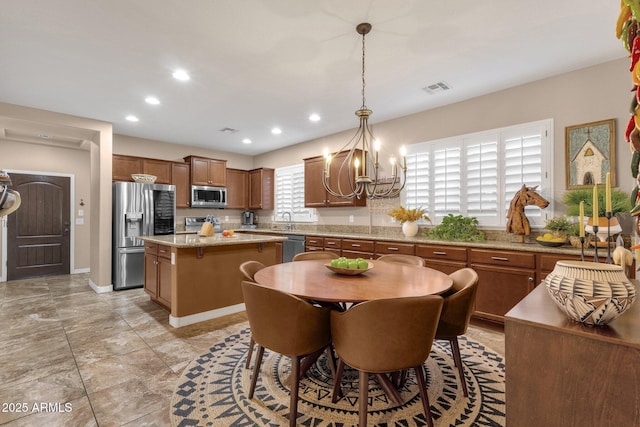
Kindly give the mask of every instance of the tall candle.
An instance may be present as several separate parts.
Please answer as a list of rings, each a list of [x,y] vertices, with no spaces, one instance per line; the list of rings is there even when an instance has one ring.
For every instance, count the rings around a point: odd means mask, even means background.
[[[593,226],[598,226],[599,224],[598,211],[598,191],[597,184],[595,184],[593,190],[593,200],[592,204],[593,208],[593,213],[592,222]]]
[[[611,199],[611,187],[610,176],[610,172],[606,172],[606,185],[605,189],[606,193],[606,212],[612,212]]]
[[[584,222],[584,201],[580,201],[579,208],[579,237],[584,237],[585,235]]]

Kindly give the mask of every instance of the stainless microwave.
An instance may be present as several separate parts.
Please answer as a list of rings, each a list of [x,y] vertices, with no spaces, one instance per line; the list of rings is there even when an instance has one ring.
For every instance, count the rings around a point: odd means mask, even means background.
[[[208,186],[192,185],[191,188],[191,208],[225,208],[227,205],[227,199],[226,188],[222,187],[212,187]]]

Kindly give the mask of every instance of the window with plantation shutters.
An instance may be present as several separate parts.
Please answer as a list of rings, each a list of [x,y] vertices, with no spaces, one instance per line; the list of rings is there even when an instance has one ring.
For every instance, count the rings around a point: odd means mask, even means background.
[[[403,203],[410,208],[422,207],[426,209],[434,224],[438,224],[445,215],[450,214],[476,217],[482,226],[505,227],[506,215],[510,201],[523,184],[537,187],[542,196],[552,202],[552,119],[536,122],[412,145],[408,147],[407,166],[407,181],[403,196]],[[533,227],[544,226],[544,220],[550,216],[551,206],[544,211],[536,207],[528,207],[525,211]]]
[[[287,222],[290,218],[284,212],[290,213],[292,221],[301,222],[311,222],[317,220],[315,209],[304,207],[304,164],[297,165],[279,168],[275,169],[275,194],[274,199],[275,203],[274,216],[274,221],[282,222],[283,221]]]

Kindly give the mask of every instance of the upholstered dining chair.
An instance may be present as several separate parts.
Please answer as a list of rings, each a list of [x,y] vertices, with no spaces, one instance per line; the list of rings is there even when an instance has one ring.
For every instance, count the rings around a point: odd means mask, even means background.
[[[253,398],[257,380],[265,348],[291,358],[290,395],[290,405],[289,426],[296,426],[299,381],[304,373],[301,369],[301,359],[305,356],[318,355],[331,344],[330,309],[322,307],[317,307],[295,296],[248,281],[243,281],[241,284],[248,318],[254,340],[259,345],[248,397]]]
[[[259,261],[251,260],[242,263],[239,268],[245,280],[253,282],[255,274],[266,266]],[[245,369],[249,368],[255,344],[255,342],[251,334],[249,348],[245,365]]]
[[[377,260],[387,262],[391,262],[408,264],[425,267],[425,263],[424,259],[420,257],[412,255],[396,254],[385,254],[380,256]]]
[[[448,293],[444,295],[444,303],[439,323],[436,332],[435,339],[442,340],[449,340],[455,364],[457,366],[464,397],[468,396],[467,384],[465,380],[463,366],[457,337],[465,334],[467,330],[474,307],[478,284],[478,275],[472,268],[463,268],[454,272],[449,275],[453,281],[452,287]]]
[[[331,260],[340,257],[335,253],[331,251],[311,251],[309,252],[304,252],[294,255],[292,261],[314,260],[318,259]]]
[[[433,427],[425,381],[423,366],[429,355],[443,304],[443,298],[434,294],[425,296],[374,300],[361,303],[344,312],[331,311],[331,330],[334,348],[339,358],[334,390],[334,401],[340,394],[340,380],[345,364],[359,370],[359,426],[367,426],[368,392],[369,374],[375,374],[386,394],[399,403],[400,397],[388,377],[380,374],[391,373],[413,368],[417,381],[425,415],[429,426]]]

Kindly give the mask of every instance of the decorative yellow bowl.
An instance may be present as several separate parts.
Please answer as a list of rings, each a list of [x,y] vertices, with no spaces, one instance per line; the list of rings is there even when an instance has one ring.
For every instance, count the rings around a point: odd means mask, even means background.
[[[634,285],[626,276],[621,266],[601,263],[562,260],[557,262],[554,269],[544,280],[547,289],[554,302],[573,320],[589,325],[605,325],[613,320],[623,313],[636,301],[636,289]]]

